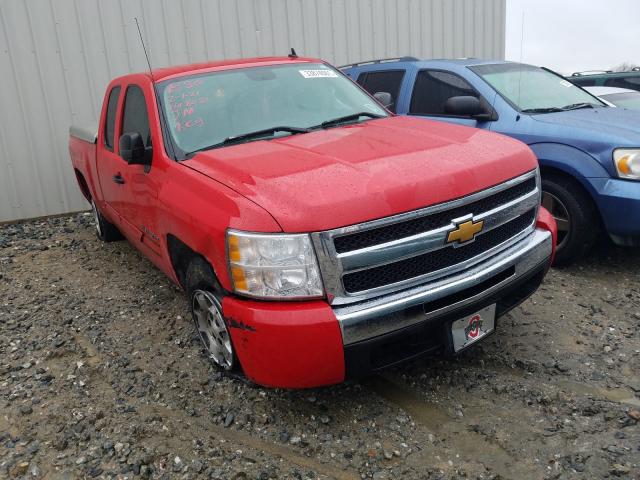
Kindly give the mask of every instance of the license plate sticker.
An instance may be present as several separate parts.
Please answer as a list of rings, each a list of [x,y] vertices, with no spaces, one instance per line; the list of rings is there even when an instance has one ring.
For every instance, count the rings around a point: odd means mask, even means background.
[[[451,328],[454,352],[457,352],[466,347],[476,342],[494,330],[495,326],[495,319],[496,305],[493,304],[473,314],[461,319],[452,322]]]

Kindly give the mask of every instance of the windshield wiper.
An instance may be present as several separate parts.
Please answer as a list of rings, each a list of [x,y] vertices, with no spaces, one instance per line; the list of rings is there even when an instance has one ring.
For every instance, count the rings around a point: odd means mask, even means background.
[[[340,117],[322,122],[321,124],[317,126],[311,128],[325,128],[346,123],[357,120],[361,117],[368,117],[373,119],[378,118],[382,118],[385,116],[369,112],[358,112],[356,113]]]
[[[585,102],[581,102],[583,103],[577,103],[568,105],[563,107],[562,109],[566,111],[568,110],[572,110],[588,108],[595,108],[593,104]]]
[[[535,108],[523,109],[522,112],[525,113],[545,113],[560,112],[564,111],[564,109],[557,107],[545,107],[541,108]]]
[[[307,133],[311,131],[310,129],[297,127],[285,126],[277,126],[264,129],[228,137],[218,143],[198,149],[188,153],[187,155],[191,155],[195,153],[203,151],[239,143],[246,141],[263,137],[272,136],[278,132],[287,132],[293,134]]]

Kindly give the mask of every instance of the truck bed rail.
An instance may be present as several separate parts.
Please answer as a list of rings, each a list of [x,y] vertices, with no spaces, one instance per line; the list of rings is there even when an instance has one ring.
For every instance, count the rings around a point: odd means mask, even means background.
[[[69,131],[70,136],[74,137],[87,142],[96,144],[97,139],[97,125],[85,125],[83,126],[71,125]]]

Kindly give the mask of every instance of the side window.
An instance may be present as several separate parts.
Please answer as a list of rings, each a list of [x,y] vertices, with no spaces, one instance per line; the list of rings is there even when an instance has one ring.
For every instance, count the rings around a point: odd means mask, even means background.
[[[356,82],[372,95],[378,92],[388,92],[392,96],[393,103],[389,108],[392,112],[396,112],[397,99],[399,94],[404,74],[404,70],[394,70],[390,71],[383,71],[367,72],[360,74]]]
[[[457,75],[448,72],[423,70],[418,73],[415,83],[410,106],[410,113],[417,114],[442,115],[446,115],[445,108],[445,104],[448,99],[455,96],[474,96],[479,99],[478,93],[463,79]]]
[[[623,88],[636,90],[640,90],[640,76],[636,77],[628,76],[627,77],[617,78],[611,78],[606,80],[605,83],[606,86]]]
[[[594,79],[587,79],[579,78],[581,79],[571,78],[570,81],[575,84],[583,87],[588,86],[596,86],[596,80]]]
[[[127,88],[126,92],[122,125],[122,133],[132,133],[136,132],[141,135],[146,147],[151,146],[151,139],[148,115],[144,94],[140,87],[132,85]]]
[[[104,130],[104,144],[109,150],[113,151],[114,142],[115,124],[117,106],[121,88],[120,86],[116,86],[110,91],[108,102]]]

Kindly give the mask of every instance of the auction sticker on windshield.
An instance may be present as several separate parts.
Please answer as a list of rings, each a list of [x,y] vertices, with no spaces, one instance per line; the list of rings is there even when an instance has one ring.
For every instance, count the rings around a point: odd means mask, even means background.
[[[312,70],[299,70],[299,73],[305,78],[336,78],[339,76],[334,71],[327,69],[316,69]]]
[[[485,336],[493,331],[495,327],[496,305],[493,304],[473,314],[461,319],[454,321],[451,326],[453,345],[454,351],[457,352],[481,339]]]

